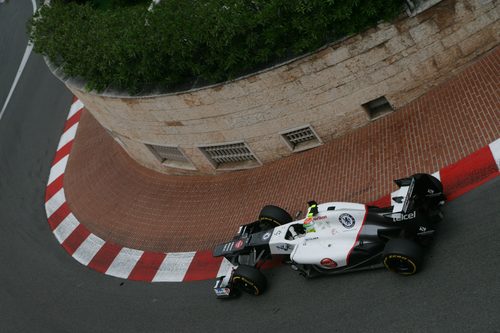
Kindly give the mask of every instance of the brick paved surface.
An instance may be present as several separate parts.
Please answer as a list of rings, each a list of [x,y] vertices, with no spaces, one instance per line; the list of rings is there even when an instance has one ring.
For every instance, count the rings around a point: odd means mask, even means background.
[[[87,111],[83,114],[64,179],[67,199],[74,214],[91,231],[102,238],[130,247],[153,251],[188,251],[209,249],[233,236],[239,224],[253,221],[264,204],[276,204],[293,213],[304,208],[307,200],[369,202],[396,189],[391,180],[418,172],[433,172],[464,157],[494,140],[500,136],[500,46],[453,78],[401,109],[345,136],[316,149],[301,153],[260,168],[218,176],[179,177],[163,175],[142,167],[129,158],[121,148],[92,117]]]

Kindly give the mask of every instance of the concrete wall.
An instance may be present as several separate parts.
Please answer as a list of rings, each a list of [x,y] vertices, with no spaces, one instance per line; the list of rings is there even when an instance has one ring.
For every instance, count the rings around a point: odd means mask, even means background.
[[[219,172],[196,147],[200,145],[245,141],[261,162],[266,163],[292,154],[291,150],[282,140],[279,133],[285,130],[310,124],[324,142],[371,122],[362,104],[384,95],[396,110],[448,78],[478,56],[498,45],[500,28],[498,20],[500,10],[497,0],[450,0],[441,2],[414,17],[401,18],[392,24],[384,23],[363,33],[347,38],[308,55],[264,71],[226,83],[181,93],[141,97],[96,95],[69,83],[68,86],[100,123],[117,137],[131,157],[147,167],[170,174],[211,174]],[[144,143],[179,147],[190,160],[196,170],[171,168],[161,164]]]

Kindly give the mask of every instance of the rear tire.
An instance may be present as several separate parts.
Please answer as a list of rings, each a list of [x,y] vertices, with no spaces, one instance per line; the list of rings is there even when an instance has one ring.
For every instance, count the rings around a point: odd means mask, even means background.
[[[391,271],[401,275],[414,275],[420,268],[423,256],[422,250],[416,242],[406,239],[392,239],[386,243],[383,253],[383,263],[386,268]]]
[[[268,206],[263,207],[259,215],[259,220],[263,222],[267,222],[272,227],[280,226],[281,225],[286,224],[293,221],[292,217],[283,209],[279,207],[271,205],[266,205]]]
[[[267,285],[267,281],[264,275],[256,268],[251,266],[245,265],[240,265],[235,271],[233,275],[232,281],[234,286],[238,289],[247,293],[257,296],[263,293]]]

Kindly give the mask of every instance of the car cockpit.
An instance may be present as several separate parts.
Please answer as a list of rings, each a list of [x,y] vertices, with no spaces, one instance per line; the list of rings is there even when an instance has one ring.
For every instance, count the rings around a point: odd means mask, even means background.
[[[290,240],[292,240],[305,236],[306,232],[304,227],[302,223],[296,223],[298,224],[294,224],[290,225],[286,233],[285,238],[285,239]]]

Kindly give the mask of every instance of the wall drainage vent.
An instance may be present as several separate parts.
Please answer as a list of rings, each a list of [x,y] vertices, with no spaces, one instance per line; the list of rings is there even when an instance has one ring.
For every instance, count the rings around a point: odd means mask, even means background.
[[[245,142],[236,142],[234,143],[221,144],[206,146],[202,146],[198,147],[212,164],[216,169],[227,170],[244,169],[262,165],[256,157]]]
[[[295,152],[304,150],[316,147],[322,144],[322,141],[314,130],[311,125],[307,125],[301,127],[288,130],[284,132],[280,133],[282,138],[290,149]]]
[[[170,167],[186,169],[191,169],[189,170],[195,169],[191,163],[186,157],[182,151],[178,147],[172,146],[162,146],[158,145],[146,144],[149,149],[163,165]]]

